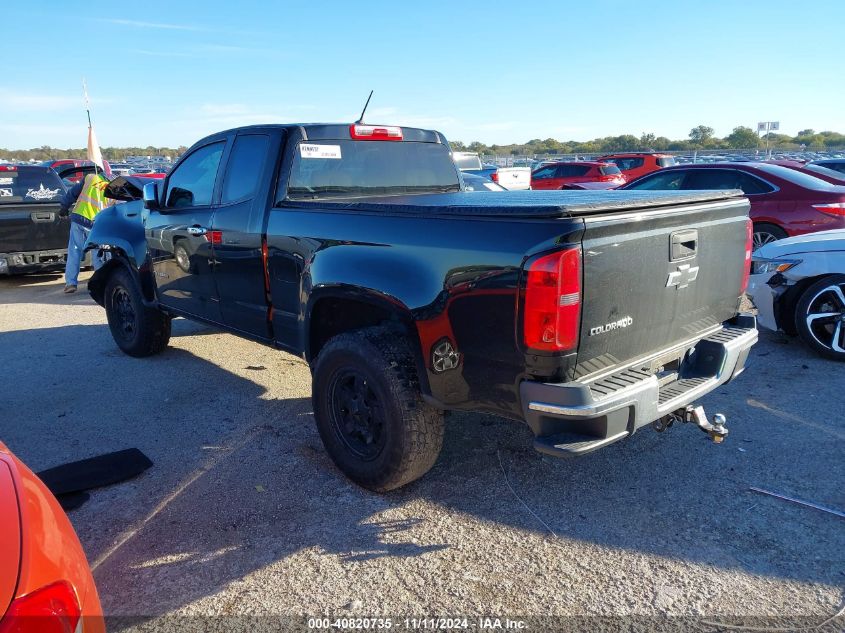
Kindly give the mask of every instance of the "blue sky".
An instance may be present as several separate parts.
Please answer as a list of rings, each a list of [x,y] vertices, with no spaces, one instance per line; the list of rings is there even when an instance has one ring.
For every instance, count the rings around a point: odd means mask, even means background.
[[[348,121],[356,118],[370,89],[376,90],[366,120],[434,128],[457,140],[504,144],[538,138],[585,140],[600,136],[648,132],[681,139],[697,124],[711,125],[721,137],[737,125],[755,127],[758,120],[780,120],[783,133],[809,128],[845,132],[845,67],[842,62],[842,26],[845,22],[845,2],[837,0],[806,2],[766,0],[529,2],[487,0],[472,2],[277,2],[195,2],[146,0],[136,3],[6,2],[3,7],[2,68],[0,75],[0,147],[15,149],[39,146],[82,147],[87,133],[80,80],[86,76],[98,138],[103,146],[190,144],[204,135],[225,128],[261,122]],[[76,47],[90,33],[90,47]]]

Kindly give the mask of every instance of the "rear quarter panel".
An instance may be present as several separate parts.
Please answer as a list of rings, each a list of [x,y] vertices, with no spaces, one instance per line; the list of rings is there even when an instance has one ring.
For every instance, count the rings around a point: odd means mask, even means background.
[[[581,220],[516,220],[502,216],[495,218],[426,217],[384,213],[342,212],[279,208],[270,211],[268,236],[271,288],[274,304],[274,329],[281,342],[294,351],[306,350],[308,316],[317,301],[330,296],[344,296],[386,303],[416,328],[420,354],[433,397],[451,407],[489,410],[519,418],[518,385],[525,372],[525,358],[516,341],[516,317],[520,269],[526,256],[580,239]],[[461,359],[459,368],[438,374],[432,370],[431,347],[445,337],[453,341]]]

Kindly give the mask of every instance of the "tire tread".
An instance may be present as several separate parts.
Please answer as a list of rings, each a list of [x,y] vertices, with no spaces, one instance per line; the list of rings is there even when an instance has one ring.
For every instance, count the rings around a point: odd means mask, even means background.
[[[368,477],[352,477],[355,481],[364,487],[379,492],[386,492],[403,486],[419,478],[429,471],[436,461],[442,447],[444,432],[443,413],[423,400],[415,361],[406,336],[401,332],[387,326],[376,326],[338,335],[331,339],[320,352],[315,364],[315,378],[321,370],[321,364],[335,352],[340,351],[352,353],[361,358],[371,358],[371,369],[385,377],[387,389],[401,412],[401,418],[396,425],[402,435],[402,440],[394,445],[387,472],[374,473]],[[322,394],[314,393],[314,399],[319,398]]]

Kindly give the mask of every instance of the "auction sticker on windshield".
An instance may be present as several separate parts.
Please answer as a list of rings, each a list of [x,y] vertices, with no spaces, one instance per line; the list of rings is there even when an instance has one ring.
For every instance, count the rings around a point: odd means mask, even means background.
[[[301,158],[334,159],[341,159],[341,147],[338,145],[302,144],[299,145],[300,151]]]

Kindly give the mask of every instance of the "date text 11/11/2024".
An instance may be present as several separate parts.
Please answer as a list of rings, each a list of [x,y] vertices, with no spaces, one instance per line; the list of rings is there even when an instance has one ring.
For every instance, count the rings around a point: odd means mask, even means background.
[[[520,620],[512,620],[508,618],[486,617],[468,618],[464,617],[452,618],[420,618],[412,617],[408,618],[364,617],[345,617],[343,618],[308,618],[307,625],[309,629],[320,630],[420,630],[527,630],[527,622]]]

